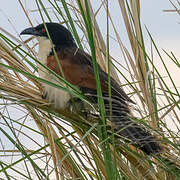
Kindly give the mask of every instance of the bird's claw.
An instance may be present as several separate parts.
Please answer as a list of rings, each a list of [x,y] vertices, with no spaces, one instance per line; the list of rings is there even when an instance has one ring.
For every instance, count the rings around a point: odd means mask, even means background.
[[[42,95],[42,99],[47,99],[48,94],[45,90]]]

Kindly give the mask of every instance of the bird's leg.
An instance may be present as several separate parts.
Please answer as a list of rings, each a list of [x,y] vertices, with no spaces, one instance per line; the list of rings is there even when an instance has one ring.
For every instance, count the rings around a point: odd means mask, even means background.
[[[47,99],[47,95],[49,94],[45,91],[43,91],[42,98],[43,99]]]
[[[100,117],[99,116],[97,113],[96,111],[95,113],[95,107],[93,110],[92,105],[88,104],[88,103],[81,100],[81,99],[74,97],[73,99],[72,97],[68,103],[68,108],[73,112],[75,112],[82,115],[86,118],[88,118],[90,116],[96,118]]]
[[[47,99],[48,95],[48,91],[46,91],[44,85],[42,83],[42,91],[43,91],[42,95],[42,99]]]
[[[82,100],[76,97],[72,98],[71,98],[68,103],[67,108],[72,112],[78,113],[79,114],[85,117],[86,119],[88,115],[88,112],[85,110],[84,103]]]
[[[84,106],[82,100],[79,99],[79,98],[73,97],[75,98],[71,98],[68,102],[68,106],[67,104],[68,109],[69,109],[73,112],[82,112],[84,110]]]

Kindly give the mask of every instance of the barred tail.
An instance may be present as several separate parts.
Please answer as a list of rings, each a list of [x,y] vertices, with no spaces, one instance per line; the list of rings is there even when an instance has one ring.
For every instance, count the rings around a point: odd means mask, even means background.
[[[138,125],[130,120],[130,118],[127,118],[125,122],[123,121],[125,120],[124,117],[114,118],[113,116],[112,121],[114,123],[116,132],[120,135],[128,139],[133,143],[131,144],[136,144],[139,148],[147,154],[154,154],[159,153],[161,149],[159,145],[156,141],[155,139],[149,132],[139,125]]]
[[[110,99],[108,93],[103,93],[103,97],[106,111],[106,116],[111,120],[114,125],[115,133],[123,137],[127,140],[131,141],[132,144],[136,145],[143,151],[147,154],[155,154],[160,152],[161,148],[157,142],[154,136],[149,132],[141,125],[139,125],[131,119],[129,115],[130,111],[128,106],[127,101],[132,102],[129,98],[125,97],[124,98],[124,93],[122,94],[118,94],[118,96],[112,94],[112,98]],[[84,93],[93,103],[97,103],[97,94],[96,90],[88,88],[81,88],[81,89]],[[112,104],[112,108],[110,111],[109,104],[110,106],[110,100],[111,100]]]
[[[161,150],[161,148],[157,142],[154,136],[149,132],[141,125],[139,125],[130,118],[129,114],[129,110],[127,104],[123,102],[124,103],[118,102],[119,103],[113,102],[112,103],[112,108],[111,115],[111,119],[114,125],[115,133],[123,137],[127,140],[130,140],[133,145],[137,145],[138,147],[139,148],[147,154],[149,155],[152,154],[156,154],[160,152]],[[105,100],[106,115],[110,115],[109,105],[109,101],[108,104]]]

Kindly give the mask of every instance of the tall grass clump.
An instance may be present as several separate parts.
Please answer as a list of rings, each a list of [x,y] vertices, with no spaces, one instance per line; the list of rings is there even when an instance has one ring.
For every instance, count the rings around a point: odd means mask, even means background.
[[[97,7],[89,0],[50,1],[34,0],[36,7],[32,12],[37,15],[39,23],[46,22],[59,22],[68,28],[73,34],[79,48],[91,54],[97,85],[99,114],[95,116],[75,111],[54,109],[48,101],[42,98],[43,91],[41,83],[46,83],[55,88],[62,89],[86,102],[92,106],[78,89],[40,63],[37,57],[37,42],[34,36],[24,41],[14,36],[1,27],[0,40],[0,110],[1,121],[0,132],[1,136],[0,147],[1,154],[0,169],[0,176],[4,179],[72,179],[109,179],[138,180],[142,179],[153,180],[161,180],[180,179],[180,143],[178,134],[180,125],[180,104],[178,88],[164,59],[166,56],[178,69],[180,65],[174,53],[163,51],[156,45],[156,41],[151,34],[148,28],[144,29],[141,24],[140,1],[121,0],[114,2],[119,8],[115,18],[112,14],[111,1],[97,1]],[[136,104],[131,106],[131,112],[135,120],[147,128],[156,137],[163,150],[160,154],[148,156],[136,148],[120,139],[117,147],[113,130],[110,130],[111,122],[105,118],[105,112],[97,67],[97,63],[111,76],[117,81]],[[37,68],[45,69],[65,83],[66,87],[48,81],[39,77]],[[128,43],[127,45],[122,41],[121,32],[116,24],[118,18],[124,22]],[[37,25],[33,20],[26,5],[18,1],[31,27]],[[117,49],[123,56],[118,58],[111,53],[113,41]],[[155,53],[162,65],[164,76],[154,60]],[[145,38],[151,40],[151,47],[150,52],[146,50]],[[104,22],[102,29],[100,25],[99,13]],[[111,96],[111,83],[109,77],[109,96]]]

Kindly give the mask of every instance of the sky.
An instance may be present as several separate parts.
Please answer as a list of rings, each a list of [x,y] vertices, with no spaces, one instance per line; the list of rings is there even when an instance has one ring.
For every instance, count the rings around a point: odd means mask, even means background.
[[[175,12],[164,12],[164,10],[170,10],[174,9],[172,5],[169,0],[141,0],[141,21],[143,29],[145,44],[148,51],[150,50],[150,40],[147,34],[146,27],[151,34],[156,43],[169,70],[178,88],[180,88],[180,82],[178,77],[180,77],[180,71],[165,54],[162,49],[166,50],[169,54],[172,50],[178,60],[180,57],[180,45],[179,47],[180,39],[180,16]],[[18,0],[6,0],[1,2],[0,11],[0,27],[4,29],[12,34],[18,38],[21,31],[29,26],[28,21],[23,12],[23,11],[18,2]],[[117,0],[112,0],[114,1],[109,1],[109,6],[112,18],[115,20],[115,24],[117,29],[124,44],[130,47],[128,44],[129,43],[127,35],[123,21],[123,19],[120,15],[120,9],[118,5]],[[29,0],[24,0],[25,6],[35,26],[36,25],[41,22],[42,22],[36,7],[35,0],[27,1]],[[105,39],[105,31],[106,27],[105,18],[106,18],[103,11],[100,11],[97,16],[97,18],[100,28],[103,33]],[[122,54],[117,46],[117,43],[112,40],[110,49],[110,53],[120,61]],[[164,71],[164,67],[163,69],[159,57],[155,54],[154,60],[159,70],[163,75]],[[99,7],[100,1],[92,0],[93,8],[95,12]],[[45,2],[46,0],[42,1]]]
[[[170,13],[164,12],[162,11],[165,10],[174,9],[169,1],[170,0],[149,0],[147,1],[141,0],[141,14],[142,24],[144,24],[149,30],[151,32],[153,36],[163,49],[164,48],[171,48],[175,50],[179,49],[178,48],[179,40],[178,36],[179,36],[180,27],[179,25],[180,19],[178,14],[177,16],[177,13],[168,12]],[[0,9],[0,17],[1,19],[0,26],[11,32],[12,32],[12,34],[18,35],[17,33],[21,32],[21,30],[28,26],[29,26],[28,22],[25,16],[23,16],[23,12],[17,0],[5,0],[7,1],[2,1]],[[118,14],[119,16],[119,6],[117,6],[117,3],[112,3],[116,1],[110,1],[110,5],[113,9],[112,17],[113,16],[114,17]],[[26,4],[27,9],[37,9],[35,3],[32,3],[36,1],[24,1],[27,5]],[[40,22],[40,19],[37,13],[33,12],[30,13],[30,14],[35,23],[38,19]],[[115,18],[117,19],[117,27],[118,25],[120,29],[122,25],[121,22],[122,19]],[[96,9],[98,2],[97,0],[92,0],[95,2],[91,4],[93,4],[95,8]],[[104,20],[100,22],[102,22],[102,27],[104,23]],[[103,19],[106,17],[100,17]],[[122,33],[126,33],[124,32],[122,31]]]
[[[162,10],[170,10],[174,8],[168,0],[141,0],[141,22],[143,27],[143,31],[146,37],[145,42],[147,49],[150,47],[150,41],[147,34],[145,27],[149,30],[162,54],[171,73],[178,87],[180,87],[180,83],[179,79],[180,75],[180,71],[173,65],[169,59],[162,50],[163,49],[170,53],[172,51],[179,60],[180,56],[180,16],[175,12],[165,12]],[[22,10],[17,0],[5,0],[1,2],[0,11],[0,27],[4,29],[19,38],[19,34],[21,31],[29,26],[27,19],[24,15]],[[113,10],[112,15],[116,22],[117,31],[122,33],[120,35],[124,44],[128,44],[127,36],[123,22],[122,17],[115,18],[117,14],[119,15],[120,10],[116,3],[113,3],[118,0],[110,0],[110,6]],[[37,9],[35,4],[35,0],[28,1],[22,1],[25,2],[31,16],[35,25],[41,22],[40,18],[37,12],[30,12],[30,9]],[[102,32],[106,28],[104,21],[105,17],[103,13],[100,12],[97,17]],[[111,53],[117,58],[121,56],[118,48],[116,43],[112,42],[111,49]],[[98,7],[98,0],[93,0],[93,7],[96,11]],[[156,65],[159,63],[159,58],[155,56]]]
[[[153,36],[153,37],[161,48],[173,51],[180,57],[179,44],[179,36],[180,28],[179,24],[180,20],[180,16],[173,12],[162,12],[165,10],[173,9],[173,7],[169,1],[170,0],[141,0],[141,19],[142,25],[146,26]],[[22,8],[20,6],[17,0],[5,0],[7,1],[2,1],[0,9],[0,17],[1,19],[0,26],[9,31],[14,35],[18,36],[18,34],[25,28],[29,26],[29,24],[26,18],[23,14]],[[117,29],[119,29],[122,34],[122,40],[126,40],[123,35],[123,33],[126,33],[123,27],[122,18],[115,18],[118,12],[119,16],[119,6],[117,6],[117,2],[113,3],[117,0],[114,1],[110,1],[110,8],[113,8],[112,17],[117,20]],[[41,22],[38,13],[34,12],[30,12],[30,9],[36,9],[35,1],[31,0],[32,1],[22,1],[26,3],[27,10],[28,8],[35,25],[37,21]],[[100,14],[98,17],[100,20],[99,22],[102,27],[104,26],[104,16]],[[98,5],[98,0],[92,0],[94,9],[97,9]]]
[[[180,45],[179,47],[180,39],[180,16],[175,12],[164,12],[164,10],[170,10],[174,9],[172,5],[169,0],[140,0],[141,4],[141,20],[145,41],[146,50],[150,52],[150,47],[151,43],[146,31],[145,26],[151,34],[158,47],[167,66],[178,88],[180,88],[180,82],[178,77],[180,77],[180,71],[172,62],[163,51],[164,48],[168,53],[173,52],[178,60],[180,57]],[[25,28],[29,27],[29,23],[23,12],[23,11],[18,2],[18,0],[6,0],[1,2],[0,11],[0,28],[2,28],[19,38],[19,33]],[[115,22],[116,27],[124,44],[130,47],[122,17],[120,15],[120,10],[117,0],[112,0],[114,1],[109,1],[109,6],[112,18]],[[25,6],[35,26],[36,25],[41,22],[42,22],[36,7],[35,0],[24,0]],[[111,39],[110,53],[121,62],[121,58],[122,54],[117,46],[117,43]],[[97,16],[97,18],[100,28],[103,33],[105,38],[106,21],[104,13],[100,11]],[[155,53],[154,55],[154,60],[161,73],[165,73],[159,58]],[[100,1],[95,0],[91,0],[93,8],[95,12],[99,7]],[[42,1],[46,2],[47,0]]]
[[[150,40],[147,35],[146,26],[151,34],[161,52],[164,59],[178,87],[180,87],[180,82],[178,77],[180,76],[180,71],[172,63],[162,50],[163,49],[169,53],[172,51],[179,60],[180,56],[180,45],[179,47],[180,39],[180,16],[175,12],[164,12],[164,10],[170,10],[174,9],[172,5],[169,0],[141,0],[141,21],[143,29],[143,33],[145,34],[145,44],[148,50],[150,46]],[[23,11],[18,2],[18,0],[6,0],[1,2],[0,11],[0,27],[4,29],[19,38],[19,33],[25,28],[29,27],[28,21],[23,12]],[[112,0],[114,1],[109,1],[109,5],[111,12],[112,17],[115,21],[116,27],[124,44],[128,44],[127,34],[125,28],[122,17],[120,16],[117,17],[117,13],[119,15],[120,9],[118,5],[117,0]],[[30,11],[33,10],[38,10],[34,1],[23,0],[25,1],[21,1],[26,4],[26,8],[31,17],[35,25],[41,22],[41,21],[38,11]],[[104,11],[98,13],[97,18],[101,31],[105,32],[106,27]],[[117,47],[117,43],[112,40],[110,51],[117,59],[121,60],[121,54]],[[100,1],[95,0],[91,0],[92,4],[95,11],[99,8]],[[158,66],[160,62],[159,58],[155,56],[155,61]],[[163,67],[162,72],[163,74]]]

